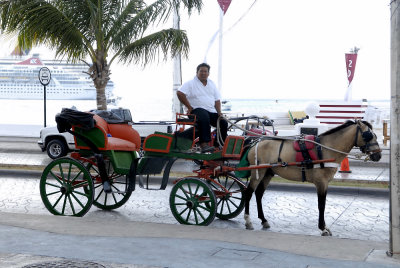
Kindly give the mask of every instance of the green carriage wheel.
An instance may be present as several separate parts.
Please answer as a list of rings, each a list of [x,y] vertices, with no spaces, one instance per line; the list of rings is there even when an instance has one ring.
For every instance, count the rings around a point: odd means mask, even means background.
[[[170,208],[177,221],[182,224],[195,225],[209,225],[214,220],[216,213],[216,199],[214,193],[208,185],[200,179],[194,178],[184,178],[175,184],[172,189],[170,195]]]
[[[110,181],[112,193],[107,193],[104,191],[98,167],[89,163],[86,167],[92,177],[94,184],[94,198],[93,205],[101,209],[106,210],[111,210],[116,209],[120,207],[126,203],[129,199],[133,191],[128,191],[129,181],[129,177],[126,175],[119,174],[114,171],[111,161],[105,160],[107,174]]]
[[[243,210],[245,205],[244,192],[246,188],[244,184],[237,177],[230,173],[229,174],[221,175],[213,178],[219,185],[211,181],[207,181],[215,193],[217,200],[217,210],[216,215],[219,219],[224,220],[228,220],[234,218],[240,214]],[[229,193],[225,195],[225,189],[229,191]],[[221,188],[220,184],[221,185],[225,188]]]
[[[43,171],[40,181],[40,192],[41,198],[46,208],[54,215],[77,216],[83,216],[88,212],[93,202],[94,194],[94,186],[90,175],[84,166],[79,162],[70,158],[60,158],[51,162]]]

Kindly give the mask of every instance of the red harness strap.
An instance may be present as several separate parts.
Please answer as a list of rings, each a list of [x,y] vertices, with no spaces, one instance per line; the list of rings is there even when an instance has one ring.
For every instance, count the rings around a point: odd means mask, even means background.
[[[309,169],[313,168],[313,164],[312,161],[315,160],[321,160],[322,158],[322,153],[321,146],[317,145],[317,150],[314,150],[315,146],[315,142],[308,142],[307,140],[319,142],[319,138],[313,135],[307,135],[300,140],[298,140],[293,142],[293,146],[296,151],[296,162],[302,162],[301,166],[302,168],[302,182],[306,181],[305,172],[305,168]],[[320,164],[321,168],[325,167],[323,163]]]
[[[298,140],[293,142],[293,146],[296,151],[296,162],[299,162],[311,160],[318,160],[318,157],[316,153],[313,149],[314,149],[315,145],[313,142],[310,142],[302,140]],[[307,135],[302,139],[313,141],[315,141],[315,136],[311,135]]]

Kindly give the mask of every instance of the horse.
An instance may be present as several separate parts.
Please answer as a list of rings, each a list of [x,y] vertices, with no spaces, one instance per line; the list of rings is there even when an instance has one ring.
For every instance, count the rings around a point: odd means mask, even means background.
[[[251,171],[250,181],[244,195],[245,201],[245,212],[244,216],[246,229],[254,230],[249,213],[249,205],[254,191],[255,193],[258,213],[258,217],[261,221],[262,227],[266,229],[271,227],[264,215],[262,207],[262,197],[272,177],[275,175],[294,181],[307,181],[314,184],[317,190],[319,215],[318,227],[321,231],[321,236],[332,236],[332,232],[326,227],[324,216],[325,207],[328,184],[332,179],[337,171],[337,168],[353,147],[357,147],[373,161],[378,162],[381,157],[381,150],[378,144],[376,135],[372,130],[371,124],[365,121],[356,120],[354,121],[348,121],[319,135],[319,144],[316,145],[321,147],[323,159],[334,159],[334,165],[330,165],[326,163],[322,167],[320,164],[306,168],[297,166],[275,166]],[[266,138],[259,141],[257,145],[249,148],[248,159],[250,165],[256,165],[274,163],[286,163],[295,162],[295,157],[296,151],[293,145],[293,139]]]

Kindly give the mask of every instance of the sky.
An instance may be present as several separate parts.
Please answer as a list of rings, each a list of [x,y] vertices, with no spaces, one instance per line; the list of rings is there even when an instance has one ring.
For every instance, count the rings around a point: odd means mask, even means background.
[[[390,99],[390,11],[389,0],[338,0],[334,1],[320,0],[256,0],[233,0],[224,17],[221,94],[224,99],[238,98],[247,99],[343,99],[348,85],[344,55],[354,47],[360,48],[352,88],[352,99]],[[182,82],[194,78],[196,66],[206,58],[211,67],[210,79],[218,84],[218,37],[212,45],[210,51],[206,54],[211,38],[219,28],[219,6],[216,0],[204,0],[204,7],[201,14],[194,13],[190,18],[183,13],[181,17],[181,28],[187,32],[190,44],[190,53],[188,58],[182,60]],[[134,102],[139,96],[145,98],[172,99],[172,61],[161,61],[148,65],[144,70],[141,66],[117,64],[111,67],[111,79],[115,82],[117,95]],[[0,52],[3,57],[11,50],[9,43],[2,39],[0,45]],[[172,19],[163,27],[168,28],[172,26]]]
[[[257,0],[252,8],[248,10],[255,0],[233,0],[224,17],[224,31],[228,30],[223,36],[222,71],[222,85],[221,92],[223,98],[280,99],[343,99],[348,86],[345,59],[345,54],[355,47],[360,48],[352,88],[353,99],[390,99],[390,12],[389,1],[367,0],[307,0],[303,1],[293,0]],[[210,79],[218,83],[218,37],[206,56],[207,48],[212,37],[219,28],[219,6],[216,0],[205,0],[204,9],[200,15],[194,14],[189,18],[183,14],[181,20],[181,28],[187,31],[190,43],[190,56],[182,62],[182,82],[194,78],[196,66],[207,56],[207,61],[211,66]],[[134,71],[125,73],[123,67],[120,73],[129,76],[132,82],[128,84],[139,87],[133,91],[142,90],[148,94],[157,94],[167,97],[172,91],[172,62],[160,62],[143,71],[135,66]],[[234,27],[230,29],[244,14],[246,14]]]

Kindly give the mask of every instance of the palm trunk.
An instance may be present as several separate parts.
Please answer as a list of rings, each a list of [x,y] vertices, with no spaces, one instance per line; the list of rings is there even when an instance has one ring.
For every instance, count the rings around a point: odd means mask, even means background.
[[[97,51],[97,62],[92,65],[96,67],[92,69],[93,73],[93,77],[92,75],[96,89],[97,96],[96,94],[97,108],[99,110],[107,110],[107,102],[105,92],[106,87],[110,78],[109,76],[110,72],[109,71],[109,67],[106,60],[104,56],[105,52]]]
[[[96,97],[97,109],[100,110],[107,110],[107,103],[106,99],[105,90],[107,82],[106,82],[104,86],[96,87],[96,93],[97,91]]]

